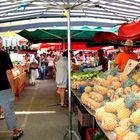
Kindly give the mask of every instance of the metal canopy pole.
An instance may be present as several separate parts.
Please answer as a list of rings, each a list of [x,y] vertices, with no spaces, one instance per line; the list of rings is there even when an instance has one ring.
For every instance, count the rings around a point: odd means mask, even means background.
[[[66,136],[68,136],[68,140],[72,140],[72,135],[73,135],[75,136],[77,140],[81,140],[80,139],[76,133],[76,132],[72,130],[72,110],[71,95],[71,61],[70,57],[71,45],[71,40],[70,25],[70,9],[71,8],[67,9],[67,25],[68,29],[67,27],[68,33],[67,39],[68,41],[68,100],[69,104],[68,111],[68,128],[67,132],[64,137],[64,140],[66,139]]]
[[[67,35],[68,39],[67,38],[68,42],[68,92],[69,102],[69,106],[68,110],[69,108],[68,120],[68,124],[69,134],[68,132],[69,135],[68,136],[69,140],[72,140],[72,132],[71,134],[72,128],[72,116],[71,101],[71,64],[70,57],[71,43],[71,38],[70,34],[71,36],[70,29],[70,9],[68,9],[67,12],[68,12],[67,21],[68,33],[68,37]]]

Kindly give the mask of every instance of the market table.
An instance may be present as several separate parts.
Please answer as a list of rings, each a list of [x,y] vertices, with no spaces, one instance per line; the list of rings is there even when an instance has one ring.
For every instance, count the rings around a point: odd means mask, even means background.
[[[104,133],[108,140],[115,140],[116,138],[115,133],[110,131],[106,131],[101,127],[101,123],[100,122],[96,120],[95,113],[96,112],[90,109],[82,103],[81,104],[80,96],[81,98],[81,93],[77,90],[72,90],[72,95],[77,99],[78,103],[80,103],[89,114],[93,116],[96,121],[97,124],[103,133]]]

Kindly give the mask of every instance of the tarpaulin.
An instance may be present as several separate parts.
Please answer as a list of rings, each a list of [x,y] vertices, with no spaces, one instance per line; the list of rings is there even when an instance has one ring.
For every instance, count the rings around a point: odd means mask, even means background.
[[[97,43],[99,43],[107,41],[121,42],[122,41],[123,42],[129,39],[129,40],[138,41],[140,40],[140,33],[133,36],[129,36],[125,37],[127,36],[122,36],[109,32],[99,32],[95,34],[93,38],[93,41]]]
[[[140,33],[140,21],[136,21],[138,22],[125,23],[120,26],[118,30],[118,35],[121,36],[127,36],[125,37],[129,36],[133,36],[136,35]]]

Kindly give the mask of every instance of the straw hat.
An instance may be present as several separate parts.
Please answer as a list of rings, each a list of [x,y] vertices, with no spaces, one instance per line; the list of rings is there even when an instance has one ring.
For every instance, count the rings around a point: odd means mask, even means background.
[[[131,40],[127,40],[124,45],[127,46],[133,46],[133,41]]]

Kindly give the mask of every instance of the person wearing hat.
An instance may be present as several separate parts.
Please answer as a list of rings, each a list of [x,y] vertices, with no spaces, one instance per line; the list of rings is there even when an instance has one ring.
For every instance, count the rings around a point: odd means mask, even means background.
[[[133,41],[132,40],[128,40],[126,41],[124,47],[125,45],[124,52],[120,52],[117,56],[115,60],[115,64],[117,65],[121,72],[122,71],[123,71],[126,65],[128,60],[131,59],[137,61],[138,61],[138,59],[137,54],[133,52]]]

